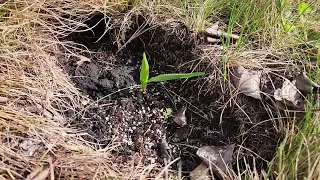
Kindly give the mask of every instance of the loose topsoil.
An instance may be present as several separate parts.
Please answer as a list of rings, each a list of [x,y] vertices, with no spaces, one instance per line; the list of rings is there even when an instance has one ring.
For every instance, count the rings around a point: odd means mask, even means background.
[[[259,101],[248,97],[238,96],[245,104],[240,105],[242,110],[235,106],[226,106],[223,112],[222,120],[220,125],[221,107],[227,102],[228,98],[222,101],[221,97],[225,95],[218,84],[208,84],[207,77],[214,69],[205,61],[200,63],[201,52],[198,47],[201,42],[199,36],[191,32],[181,23],[176,23],[176,27],[162,26],[153,27],[150,23],[144,29],[150,29],[128,42],[120,51],[117,42],[119,28],[110,29],[96,44],[96,42],[105,32],[105,21],[98,22],[104,17],[98,14],[85,23],[91,28],[98,23],[92,31],[71,34],[67,39],[84,45],[96,54],[83,53],[82,55],[90,58],[92,62],[85,62],[80,65],[77,64],[78,58],[71,59],[63,67],[70,75],[76,86],[93,100],[98,101],[94,104],[89,104],[83,112],[73,114],[73,121],[69,124],[82,132],[84,138],[97,148],[107,147],[111,143],[118,143],[122,146],[114,157],[123,163],[135,153],[143,155],[145,163],[152,163],[156,162],[163,163],[159,145],[161,139],[165,138],[169,145],[172,159],[181,157],[183,173],[192,170],[199,164],[200,160],[196,155],[197,148],[207,145],[219,146],[234,143],[243,145],[247,150],[239,150],[241,163],[241,157],[255,156],[258,168],[264,168],[266,164],[264,160],[271,160],[277,145],[277,138],[271,121],[257,124],[270,118]],[[200,71],[206,69],[206,76],[184,80],[171,81],[164,83],[153,83],[148,85],[146,94],[142,93],[137,85],[139,84],[139,70],[143,51],[146,52],[150,67],[151,77],[163,73],[172,73],[191,72],[198,63],[196,70]],[[186,106],[187,125],[182,127],[174,122],[172,117],[165,119],[164,112],[166,108],[172,108],[174,113],[178,111]],[[134,34],[147,20],[141,16],[133,18],[131,28],[125,34],[125,40],[129,40]],[[214,89],[207,93],[208,86]],[[252,119],[250,123],[247,115]]]

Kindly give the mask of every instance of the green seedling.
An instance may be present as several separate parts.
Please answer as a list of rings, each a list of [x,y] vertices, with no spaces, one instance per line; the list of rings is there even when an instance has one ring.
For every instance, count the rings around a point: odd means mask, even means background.
[[[144,93],[146,91],[146,87],[148,82],[149,76],[149,66],[146,56],[145,51],[143,54],[141,69],[140,72],[140,78],[141,88]]]
[[[189,78],[196,77],[204,75],[204,72],[183,73],[179,74],[161,74],[157,76],[153,77],[149,79],[149,65],[145,53],[143,53],[142,63],[140,73],[140,77],[141,89],[145,94],[146,90],[147,84],[153,82],[165,82],[171,80],[185,79]]]
[[[170,108],[166,108],[165,112],[164,113],[164,120],[168,120],[169,118],[173,116],[173,114],[172,116],[173,110]]]

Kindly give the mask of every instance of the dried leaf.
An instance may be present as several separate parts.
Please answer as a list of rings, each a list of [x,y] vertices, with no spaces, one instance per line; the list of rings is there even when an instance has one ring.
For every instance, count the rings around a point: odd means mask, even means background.
[[[298,76],[297,74],[296,81],[296,87],[303,93],[309,94],[312,93],[313,89],[315,88],[319,88],[320,86],[314,82],[309,78],[305,72],[301,72]]]
[[[260,90],[260,80],[262,73],[262,71],[248,70],[241,66],[238,66],[233,68],[233,73],[231,73],[231,79],[236,87],[238,88],[239,92],[257,99],[260,99],[261,101]]]
[[[78,55],[79,61],[76,62],[77,66],[79,67],[80,66],[85,62],[91,62],[91,59],[88,58],[84,56],[80,55]]]
[[[305,103],[304,99],[302,98],[300,93],[295,84],[296,84],[296,82],[295,80],[291,82],[290,81],[286,79],[283,83],[283,84],[282,88],[277,89],[274,93],[274,99],[283,103],[288,107],[292,107],[303,108]]]
[[[177,113],[174,117],[173,121],[180,125],[181,126],[183,126],[187,124],[187,120],[185,114],[187,108],[186,107],[182,107]]]
[[[283,83],[283,78],[278,76],[272,75],[265,73],[263,73],[260,79],[261,81],[260,80],[261,86],[260,84],[261,91],[265,96],[264,95],[264,100],[274,99],[273,98],[275,90],[282,87]]]
[[[160,148],[161,156],[165,159],[170,160],[171,157],[170,148],[166,140],[166,138],[162,138],[160,144]]]
[[[198,165],[195,169],[191,171],[189,175],[191,180],[200,180],[198,179],[205,180],[210,180],[209,174],[209,170],[208,166],[204,163],[203,162],[199,165]]]
[[[228,166],[232,163],[233,157],[232,157],[235,144],[231,144],[231,145],[216,147],[218,146],[205,146],[198,149],[197,153],[196,153],[207,166],[211,166],[214,173],[220,177],[224,177],[224,174],[227,173]]]
[[[9,99],[6,97],[4,97],[0,96],[0,103],[6,103]]]

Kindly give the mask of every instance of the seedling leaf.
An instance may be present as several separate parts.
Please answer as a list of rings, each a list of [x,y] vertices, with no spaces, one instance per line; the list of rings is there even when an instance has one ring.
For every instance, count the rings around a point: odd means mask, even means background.
[[[172,116],[173,110],[170,108],[166,108],[165,112],[164,113],[164,120],[168,120],[168,118]]]
[[[150,78],[148,82],[163,82],[171,80],[184,79],[190,78],[192,77],[196,77],[204,75],[204,73],[202,72],[196,72],[192,73],[178,74],[163,74]]]
[[[311,8],[304,2],[300,2],[299,5],[299,14],[301,15],[305,13],[306,12],[311,12]]]
[[[140,72],[140,78],[141,88],[144,93],[146,91],[146,87],[148,82],[149,76],[149,66],[146,56],[145,52],[143,53],[142,64]]]

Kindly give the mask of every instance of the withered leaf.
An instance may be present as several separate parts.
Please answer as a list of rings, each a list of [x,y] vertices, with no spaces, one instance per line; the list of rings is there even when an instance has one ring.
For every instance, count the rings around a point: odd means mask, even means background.
[[[187,120],[185,114],[187,108],[186,107],[182,107],[176,114],[175,116],[174,114],[174,119],[172,120],[181,126],[183,126],[187,124]]]
[[[289,80],[285,79],[285,80],[283,83],[282,88],[277,89],[274,93],[274,99],[283,103],[288,107],[292,107],[303,108],[305,103],[305,102],[295,84],[296,84],[296,82],[295,80],[291,82]]]
[[[237,88],[238,88],[239,92],[251,97],[262,100],[261,99],[260,90],[260,80],[262,73],[262,71],[258,71],[246,69],[242,66],[235,66],[237,67],[233,67],[233,71],[230,76],[231,78],[231,80]]]
[[[204,163],[203,162],[199,165],[198,165],[195,169],[191,171],[189,175],[191,180],[200,180],[198,179],[205,180],[210,180],[209,174],[209,170],[208,166]]]
[[[219,176],[223,176],[223,174],[227,173],[228,166],[232,163],[233,157],[232,157],[235,145],[236,144],[230,144],[232,145],[220,146],[205,146],[198,149],[197,153],[196,153],[207,166],[211,166],[214,173]]]
[[[170,148],[166,140],[167,139],[163,137],[161,140],[160,144],[160,148],[161,156],[165,159],[170,160],[171,156]]]
[[[312,93],[313,89],[315,88],[319,88],[320,86],[314,82],[307,76],[306,72],[301,72],[300,74],[296,76],[296,87],[303,93],[309,94]]]

